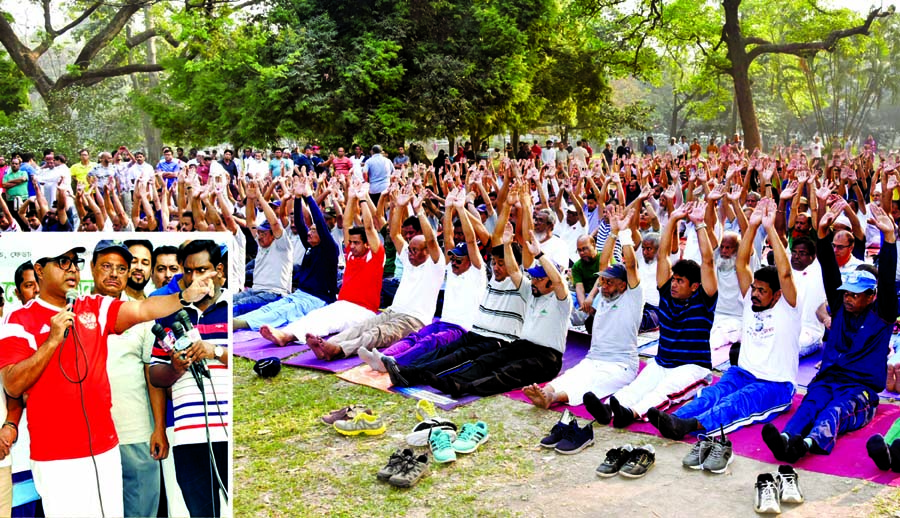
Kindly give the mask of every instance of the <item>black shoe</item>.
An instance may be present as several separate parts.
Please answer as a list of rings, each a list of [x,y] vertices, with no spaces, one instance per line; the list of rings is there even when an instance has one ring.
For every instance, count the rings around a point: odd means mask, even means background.
[[[540,446],[544,448],[555,448],[560,441],[565,437],[566,431],[570,428],[577,428],[577,423],[575,419],[567,409],[558,422],[554,425],[549,434],[540,441]]]
[[[891,469],[892,465],[891,451],[885,441],[884,437],[880,434],[876,434],[867,439],[866,448],[868,455],[875,463],[879,470],[887,470]]]
[[[801,435],[794,435],[789,438],[785,462],[790,463],[794,463],[798,461],[808,453],[809,447]]]
[[[773,454],[774,458],[780,461],[786,461],[787,455],[788,441],[778,430],[772,423],[766,423],[762,430],[762,437],[765,443]]]
[[[610,449],[606,454],[606,459],[596,469],[596,475],[605,478],[615,476],[629,459],[633,448],[629,443],[619,448]]]
[[[655,426],[664,437],[674,440],[681,440],[690,432],[698,430],[698,422],[695,418],[687,419],[682,419],[676,416],[661,411],[652,406],[647,412],[647,416],[651,424]]]
[[[593,392],[586,392],[583,397],[583,403],[585,407],[598,423],[605,425],[609,424],[612,418],[612,413],[609,406],[601,402]]]
[[[609,398],[609,405],[612,411],[613,417],[613,426],[616,428],[624,428],[635,422],[636,419],[633,412],[630,408],[624,407],[620,404],[614,396]]]
[[[655,451],[652,445],[647,445],[633,449],[627,461],[620,469],[619,474],[628,478],[639,478],[644,476],[647,472],[655,463]]]
[[[387,464],[377,472],[377,479],[381,481],[387,481],[394,475],[400,472],[401,468],[414,457],[412,449],[405,449],[401,450],[397,449],[390,457]]]
[[[401,375],[399,366],[397,364],[395,359],[389,356],[384,356],[382,359],[383,364],[391,380],[393,386],[403,387],[407,387],[411,386],[408,380]]]
[[[570,455],[578,453],[587,447],[593,445],[594,441],[593,426],[592,428],[593,421],[589,422],[584,428],[580,428],[575,420],[573,420],[574,426],[567,429],[565,435],[561,441],[556,445],[555,450],[557,453]]]
[[[891,470],[897,473],[900,473],[900,439],[895,439],[889,447],[888,446],[891,456]]]

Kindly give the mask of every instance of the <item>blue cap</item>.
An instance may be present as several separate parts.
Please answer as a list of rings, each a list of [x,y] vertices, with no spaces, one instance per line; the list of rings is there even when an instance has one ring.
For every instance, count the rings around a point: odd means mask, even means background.
[[[486,204],[481,204],[477,206],[476,209],[480,212],[486,213],[487,212],[487,208]]]
[[[267,219],[266,221],[262,222],[258,227],[258,231],[271,231],[271,226]]]
[[[853,293],[861,293],[870,290],[874,290],[877,285],[877,279],[872,273],[862,270],[856,270],[842,275],[842,283],[838,290],[844,290]]]
[[[544,278],[549,277],[544,267],[540,265],[533,267],[526,270],[529,275],[533,278]],[[557,270],[558,272],[558,267]]]
[[[627,271],[623,263],[618,263],[608,267],[603,272],[598,272],[598,276],[601,277],[611,279],[617,279],[627,281]]]
[[[100,240],[95,247],[94,254],[114,252],[119,253],[126,261],[126,263],[130,264],[133,257],[129,250],[123,242],[118,240],[111,240],[108,239],[104,240]]]
[[[449,251],[449,254],[459,257],[464,257],[468,256],[467,244],[465,242],[459,244],[454,248]]]

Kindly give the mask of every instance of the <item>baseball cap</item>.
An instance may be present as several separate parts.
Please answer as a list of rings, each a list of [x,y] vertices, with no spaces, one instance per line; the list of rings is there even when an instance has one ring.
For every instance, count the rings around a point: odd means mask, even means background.
[[[478,211],[483,213],[487,213],[487,208],[486,204],[481,204],[476,207]]]
[[[449,254],[459,257],[464,257],[468,255],[467,243],[460,243],[454,248],[449,251]]]
[[[268,357],[259,360],[255,363],[253,369],[256,374],[263,378],[270,378],[275,376],[281,371],[281,362],[279,358],[275,357]]]
[[[872,273],[862,270],[856,270],[842,275],[842,283],[838,290],[848,291],[852,293],[861,293],[870,290],[875,290],[877,283],[877,279]]]
[[[271,226],[267,219],[266,221],[265,221],[258,225],[258,231],[271,231]]]
[[[600,272],[598,272],[598,276],[604,278],[613,279],[617,279],[627,281],[627,271],[624,265],[620,263],[612,265]]]
[[[568,204],[566,208],[567,212],[577,212],[577,210],[575,206],[571,204]]]
[[[59,257],[73,250],[77,254],[82,254],[86,251],[86,247],[71,244],[71,241],[67,242],[61,239],[57,241],[52,239],[42,239],[32,247],[31,259],[34,264],[44,259],[50,259]]]
[[[533,278],[545,278],[549,276],[543,266],[539,265],[534,267],[533,267],[526,270],[529,275]]]
[[[122,241],[116,240],[100,240],[94,248],[94,254],[97,255],[103,253],[117,252],[126,260],[126,263],[131,263],[133,257],[126,245]]]

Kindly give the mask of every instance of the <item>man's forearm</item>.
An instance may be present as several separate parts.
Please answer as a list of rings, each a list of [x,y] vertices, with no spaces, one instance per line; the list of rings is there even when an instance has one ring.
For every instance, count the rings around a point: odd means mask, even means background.
[[[166,393],[165,389],[156,386],[150,382],[150,366],[145,365],[145,374],[147,382],[147,387],[149,400],[154,421],[154,430],[164,430],[166,426]]]
[[[171,387],[186,371],[178,372],[176,368],[171,364],[158,364],[154,365],[151,365],[149,371],[149,379],[151,384],[156,388],[163,389]]]
[[[38,380],[48,366],[53,354],[59,346],[52,344],[48,339],[33,355],[26,359],[4,369],[2,374],[3,378],[3,384],[7,394],[15,398],[20,398],[24,392],[31,388]]]

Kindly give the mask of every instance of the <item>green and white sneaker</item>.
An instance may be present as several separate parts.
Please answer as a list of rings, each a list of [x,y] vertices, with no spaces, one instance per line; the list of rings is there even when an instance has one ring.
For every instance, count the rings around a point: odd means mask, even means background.
[[[452,443],[452,447],[455,452],[465,454],[471,453],[478,449],[478,447],[489,439],[488,425],[484,421],[479,421],[475,423],[468,423],[464,424],[461,431],[458,435],[457,439]]]
[[[448,432],[442,428],[432,428],[429,437],[429,443],[435,463],[449,463],[457,460],[456,453],[451,444],[451,438]]]

